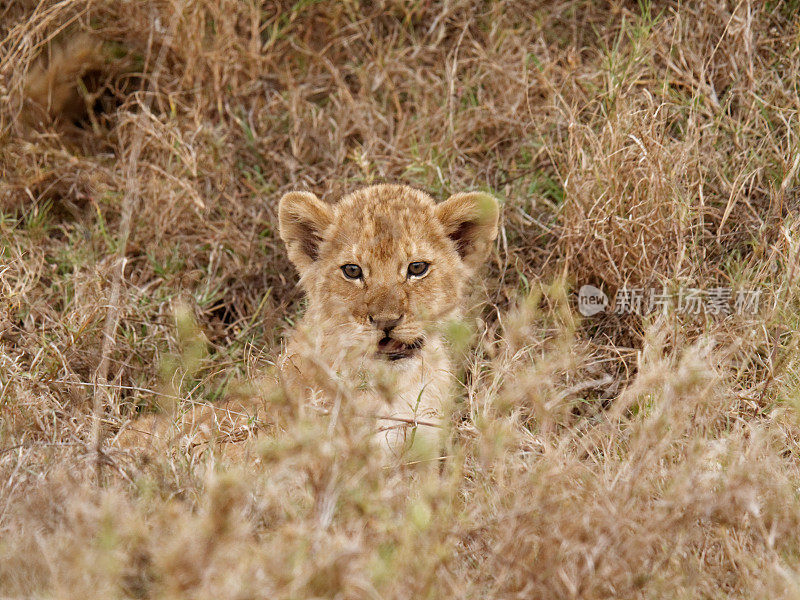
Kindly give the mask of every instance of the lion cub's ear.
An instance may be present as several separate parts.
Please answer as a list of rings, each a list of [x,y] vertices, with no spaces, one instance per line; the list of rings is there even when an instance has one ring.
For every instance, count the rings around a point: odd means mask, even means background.
[[[308,192],[289,192],[282,197],[279,203],[279,221],[280,235],[287,247],[288,256],[302,274],[319,257],[319,247],[323,239],[324,230],[331,224],[333,217],[333,212],[330,205],[323,202],[312,193]]]
[[[453,241],[462,260],[470,269],[476,269],[487,257],[491,249],[492,243],[497,236],[498,231],[497,227],[499,212],[497,200],[489,194],[481,192],[456,193],[435,207],[435,215],[443,225],[447,235]]]

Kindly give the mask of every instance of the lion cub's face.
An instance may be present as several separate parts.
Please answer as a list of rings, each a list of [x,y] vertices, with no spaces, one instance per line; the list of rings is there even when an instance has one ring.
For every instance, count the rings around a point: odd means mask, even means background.
[[[379,357],[394,361],[405,360],[421,353],[432,325],[459,312],[464,285],[474,270],[486,257],[497,232],[498,207],[493,197],[482,193],[458,194],[438,205],[424,192],[400,185],[379,185],[362,189],[331,205],[306,192],[291,192],[281,199],[279,210],[281,237],[287,245],[289,256],[300,272],[302,285],[310,301],[305,323],[334,338],[362,340],[367,351]]]

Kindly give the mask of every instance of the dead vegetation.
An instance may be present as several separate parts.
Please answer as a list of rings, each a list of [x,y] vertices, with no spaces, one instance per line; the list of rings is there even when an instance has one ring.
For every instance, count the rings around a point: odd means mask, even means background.
[[[799,27],[796,2],[474,2],[69,1],[6,3],[0,9],[0,595],[15,598],[790,598],[799,595],[800,516],[797,409],[800,398],[798,164]],[[301,308],[293,274],[277,235],[275,209],[282,192],[304,187],[329,200],[364,183],[401,180],[442,198],[463,189],[487,189],[503,200],[503,226],[484,289],[475,292],[476,319],[453,331],[453,345],[468,346],[445,459],[387,467],[369,444],[372,423],[345,404],[337,417],[315,414],[281,395],[271,369],[282,333]],[[613,295],[622,287],[754,289],[763,292],[758,315],[604,315],[578,320],[574,290],[588,282]],[[190,436],[209,421],[193,421],[192,407],[211,404],[246,414],[259,437],[232,446],[197,448]],[[116,440],[136,412],[168,411],[176,422],[174,439],[164,448],[124,449]],[[223,414],[216,426],[233,437]]]

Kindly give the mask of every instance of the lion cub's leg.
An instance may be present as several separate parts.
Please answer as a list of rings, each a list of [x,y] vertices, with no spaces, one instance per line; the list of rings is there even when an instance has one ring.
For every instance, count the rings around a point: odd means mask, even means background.
[[[143,415],[132,420],[117,434],[115,444],[118,448],[135,453],[158,454],[168,452],[174,445],[193,454],[203,451],[213,445],[217,445],[223,450],[233,446],[240,446],[242,442],[255,435],[262,427],[263,423],[258,417],[258,411],[252,402],[230,400],[218,405],[196,403],[180,414],[161,413]]]
[[[440,453],[443,437],[443,420],[435,417],[426,418],[407,416],[378,419],[378,431],[376,435],[380,447],[387,455],[398,458],[412,460],[423,460],[436,458]]]
[[[446,415],[452,393],[451,378],[447,369],[440,369],[434,372],[428,371],[414,372],[412,377],[401,379],[400,384],[392,398],[376,411],[378,418],[378,439],[382,447],[391,455],[410,460],[423,460],[437,458],[441,453],[445,436]]]

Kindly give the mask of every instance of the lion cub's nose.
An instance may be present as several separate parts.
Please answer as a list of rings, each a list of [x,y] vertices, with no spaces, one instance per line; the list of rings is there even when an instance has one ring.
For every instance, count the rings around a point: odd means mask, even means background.
[[[383,315],[375,316],[370,315],[369,318],[370,323],[374,325],[376,329],[383,330],[388,335],[389,332],[399,324],[403,317],[402,315],[396,317]]]

